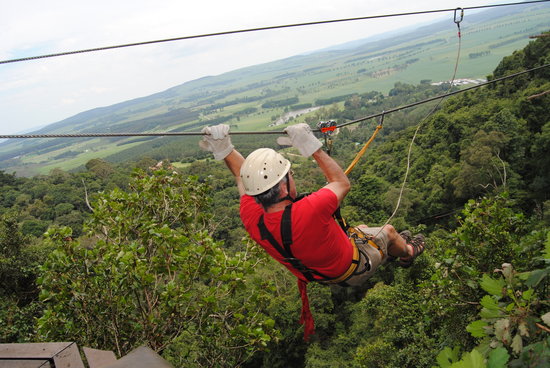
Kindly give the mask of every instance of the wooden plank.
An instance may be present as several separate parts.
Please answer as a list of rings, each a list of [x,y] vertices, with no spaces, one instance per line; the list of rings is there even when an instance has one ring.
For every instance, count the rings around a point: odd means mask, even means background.
[[[39,358],[50,359],[59,352],[64,349],[72,343],[68,342],[62,342],[58,343],[32,343],[10,344],[0,344],[0,359],[13,358]]]
[[[0,367],[8,366],[15,362],[22,368],[32,368],[41,366],[38,362],[42,362],[53,360],[54,364],[56,368],[85,368],[80,355],[77,345],[72,342],[61,342],[59,343],[33,343],[11,344],[0,344]],[[46,367],[50,367],[50,363],[47,363]],[[18,367],[16,364],[12,367]]]
[[[78,347],[76,343],[72,343],[67,347],[53,356],[55,367],[58,368],[85,368],[83,361],[82,361]]]
[[[174,367],[157,354],[151,349],[145,346],[142,346],[132,351],[127,355],[121,358],[114,363],[106,366],[103,368],[130,368],[128,367],[137,368],[172,368]]]
[[[0,367],[3,368],[52,368],[52,367],[48,360],[4,360],[0,359]]]
[[[90,368],[100,368],[105,366],[109,364],[115,363],[117,360],[114,352],[106,350],[101,350],[83,347],[83,351],[86,357],[87,362]]]

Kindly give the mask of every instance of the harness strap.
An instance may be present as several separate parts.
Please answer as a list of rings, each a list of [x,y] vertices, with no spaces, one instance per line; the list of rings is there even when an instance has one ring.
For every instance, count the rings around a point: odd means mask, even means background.
[[[307,283],[314,281],[324,283],[336,283],[342,286],[348,286],[345,281],[355,274],[360,262],[360,252],[354,241],[356,240],[350,238],[353,246],[353,255],[351,264],[347,271],[342,275],[336,278],[330,278],[317,271],[308,268],[298,259],[293,256],[291,248],[292,240],[291,213],[292,204],[289,204],[284,210],[281,222],[281,236],[283,247],[279,244],[271,233],[267,228],[264,221],[264,215],[262,214],[259,219],[258,226],[262,240],[268,240],[271,245],[280,253],[286,263],[287,262],[294,268],[304,275],[307,281],[298,278],[298,285],[302,301],[302,309],[300,323],[304,325],[304,339],[307,341],[310,335],[314,333],[314,321],[309,306],[309,302],[307,294]],[[368,259],[367,255],[362,253],[366,260]],[[313,274],[322,278],[316,279]]]
[[[366,241],[369,245],[378,250],[382,258],[384,258],[384,253],[380,246],[374,242],[373,236],[366,234],[358,228],[350,227],[348,231],[348,232],[351,236],[350,237],[351,240],[354,237],[361,239],[363,239],[363,241]]]
[[[258,225],[262,239],[263,240],[268,240],[273,247],[280,253],[284,261],[288,263],[294,268],[304,275],[305,278],[309,281],[316,281],[312,273],[313,270],[311,270],[304,266],[301,261],[293,257],[292,253],[288,253],[287,250],[280,245],[269,231],[265,225],[263,215],[260,218]]]
[[[334,218],[338,223],[344,232],[348,233],[349,226],[343,217],[342,218],[340,207],[338,207],[334,213],[333,216]]]
[[[313,281],[322,283],[337,284],[341,286],[348,286],[345,281],[354,275],[358,274],[356,272],[360,262],[361,255],[368,260],[368,256],[359,250],[354,239],[351,236],[350,239],[353,249],[352,261],[345,273],[335,278],[327,276],[320,272],[305,266],[300,259],[295,258],[291,250],[292,238],[291,213],[292,204],[286,206],[282,216],[281,225],[281,236],[283,245],[281,246],[267,228],[264,221],[264,214],[260,216],[258,226],[262,240],[268,240],[273,247],[282,256],[284,261],[300,272],[309,283]],[[342,222],[347,226],[342,218]],[[367,270],[363,270],[360,274]]]
[[[292,238],[291,210],[292,204],[285,207],[282,217],[280,230],[281,234],[281,237],[284,248],[288,254],[288,256],[294,258],[293,254],[291,250],[291,245],[293,241]]]
[[[258,225],[262,239],[263,240],[268,240],[273,247],[280,253],[284,261],[288,263],[302,274],[308,281],[327,282],[335,280],[334,278],[329,277],[318,271],[309,268],[302,263],[299,259],[295,258],[291,250],[292,239],[291,218],[291,210],[292,204],[291,204],[284,208],[283,217],[281,223],[281,233],[283,244],[283,246],[280,245],[269,231],[265,225],[263,213],[260,218]],[[315,274],[318,278],[314,277]]]

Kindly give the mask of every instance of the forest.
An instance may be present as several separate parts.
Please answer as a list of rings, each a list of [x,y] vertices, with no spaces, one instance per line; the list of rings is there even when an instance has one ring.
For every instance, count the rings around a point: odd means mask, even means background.
[[[414,132],[422,123],[412,149],[410,168],[399,208],[391,222],[398,230],[407,229],[427,235],[427,249],[408,270],[389,263],[360,288],[335,288],[314,284],[309,287],[311,309],[316,322],[316,334],[306,343],[299,323],[300,301],[294,277],[271,259],[247,237],[238,217],[238,195],[233,178],[224,165],[198,149],[197,138],[169,138],[152,150],[152,156],[110,162],[94,158],[76,171],[53,170],[50,174],[26,178],[0,171],[0,343],[75,341],[81,346],[110,350],[120,356],[145,343],[177,367],[491,367],[548,367],[550,363],[550,100],[550,69],[544,69],[456,95],[443,101],[435,112],[429,104],[387,115],[379,136],[349,176],[353,186],[341,209],[349,224],[382,225],[394,210],[407,169],[407,154]],[[345,96],[345,102],[325,107],[303,117],[313,128],[319,120],[333,119],[340,123],[440,94],[450,86],[433,86],[427,81],[415,86],[398,82],[387,95],[377,92]],[[550,37],[541,37],[502,60],[488,80],[550,63]],[[378,121],[368,121],[341,129],[333,137],[332,157],[345,168],[372,133]],[[298,189],[306,193],[324,185],[325,179],[315,163],[298,155],[291,147],[281,150],[292,161]],[[272,135],[234,137],[233,142],[244,155],[263,145],[279,149]],[[275,104],[296,104],[295,99],[271,101]]]

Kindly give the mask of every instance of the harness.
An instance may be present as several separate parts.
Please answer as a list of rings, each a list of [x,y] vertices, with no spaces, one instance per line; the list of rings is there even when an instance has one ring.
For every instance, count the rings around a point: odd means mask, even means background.
[[[287,206],[283,212],[280,229],[282,242],[282,245],[278,243],[274,237],[265,225],[263,213],[259,218],[258,226],[262,240],[268,240],[275,250],[284,258],[282,260],[302,274],[305,280],[298,278],[298,287],[302,301],[302,308],[300,320],[299,322],[304,325],[304,340],[307,342],[315,330],[313,317],[310,310],[309,301],[307,294],[307,282],[317,282],[323,284],[336,284],[345,287],[350,285],[347,282],[352,276],[359,275],[371,270],[371,265],[369,257],[362,250],[358,248],[357,243],[368,244],[379,250],[383,257],[383,253],[370,236],[355,228],[349,227],[342,217],[338,208],[333,215],[335,219],[346,233],[347,233],[353,248],[353,254],[352,261],[346,272],[335,278],[331,278],[318,271],[305,266],[302,261],[294,256],[291,248],[292,242],[291,214],[292,204],[306,195],[302,195]],[[365,266],[363,270],[357,271],[361,260],[361,256],[363,257]]]
[[[262,214],[259,220],[258,226],[262,240],[268,240],[271,245],[280,253],[284,261],[300,272],[308,282],[317,282],[325,284],[337,284],[341,286],[350,286],[345,282],[353,276],[362,274],[370,269],[370,263],[366,254],[357,247],[356,242],[360,239],[363,241],[368,241],[365,234],[355,229],[349,227],[341,216],[339,207],[333,216],[348,234],[353,247],[353,254],[352,261],[346,272],[338,277],[333,278],[329,277],[318,271],[310,268],[304,265],[301,260],[294,257],[291,247],[293,241],[292,238],[291,215],[292,204],[288,204],[283,212],[280,230],[281,232],[282,245],[278,243],[272,234],[265,225],[264,220],[264,215]],[[367,260],[365,269],[359,272],[356,272],[360,262],[361,254]]]

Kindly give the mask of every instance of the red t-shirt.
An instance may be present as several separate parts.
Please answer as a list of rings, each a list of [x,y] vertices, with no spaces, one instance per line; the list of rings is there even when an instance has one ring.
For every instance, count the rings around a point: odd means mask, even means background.
[[[338,205],[337,196],[329,189],[323,188],[292,204],[291,213],[293,242],[291,248],[294,257],[298,259],[307,267],[317,271],[329,277],[337,277],[346,272],[351,263],[353,255],[352,246],[346,234],[332,216]],[[280,227],[283,211],[271,213],[265,213],[261,205],[257,204],[252,196],[245,195],[241,197],[240,212],[241,218],[245,228],[252,238],[266,250],[271,256],[284,265],[298,278],[307,281],[302,274],[282,260],[283,256],[266,240],[262,240],[258,226],[259,218],[263,213],[265,225],[280,245],[282,245]]]

